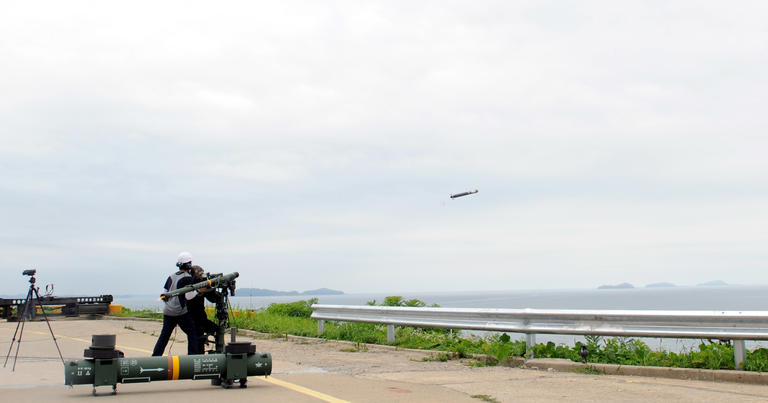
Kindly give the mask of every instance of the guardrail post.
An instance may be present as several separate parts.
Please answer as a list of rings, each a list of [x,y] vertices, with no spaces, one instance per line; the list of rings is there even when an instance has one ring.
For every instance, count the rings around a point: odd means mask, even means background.
[[[733,340],[734,352],[734,357],[735,369],[739,370],[743,370],[746,358],[745,340]]]
[[[536,335],[534,334],[528,334],[527,332],[526,337],[526,354],[527,358],[531,359],[534,358],[534,347],[536,343]]]
[[[321,335],[324,333],[324,320],[320,319],[319,321],[318,319],[318,334]]]
[[[394,343],[395,339],[395,329],[393,324],[388,324],[387,327],[387,342],[390,343]]]

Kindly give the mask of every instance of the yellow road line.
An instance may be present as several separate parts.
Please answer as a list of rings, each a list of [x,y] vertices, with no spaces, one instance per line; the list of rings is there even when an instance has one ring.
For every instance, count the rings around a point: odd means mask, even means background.
[[[265,381],[288,389],[331,403],[349,403],[348,401],[336,398],[289,382],[277,379],[273,377],[266,377],[264,378],[258,378]]]
[[[349,403],[348,401],[336,398],[311,389],[272,377],[263,377],[265,378],[258,377],[267,382],[313,397],[331,403]],[[120,349],[130,350],[152,354],[152,351],[143,349],[123,346],[115,346]],[[57,338],[64,338],[91,344],[90,340],[68,336],[58,335]],[[31,331],[32,333],[45,335],[50,333],[35,331]],[[179,356],[174,356],[174,365],[177,361]]]
[[[147,353],[151,354],[153,351],[137,348],[125,346],[117,345],[116,346],[117,349],[137,351],[138,352]],[[57,338],[63,338],[90,344],[91,340],[67,336],[60,335],[56,335]],[[50,333],[35,331],[31,331],[32,333],[44,335],[49,335]]]

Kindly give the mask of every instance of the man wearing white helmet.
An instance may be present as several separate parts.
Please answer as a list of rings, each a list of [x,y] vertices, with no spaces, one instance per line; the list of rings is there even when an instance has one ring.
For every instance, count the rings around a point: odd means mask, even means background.
[[[197,335],[192,318],[187,309],[187,301],[193,298],[197,295],[197,291],[191,291],[184,294],[169,298],[165,300],[163,323],[162,329],[153,351],[153,356],[161,356],[163,353],[173,331],[177,325],[181,328],[187,336],[188,342],[188,355],[198,354],[197,339]],[[168,277],[164,286],[165,292],[170,292],[194,283],[190,271],[192,264],[192,255],[188,252],[183,252],[178,255],[176,267],[180,270]]]

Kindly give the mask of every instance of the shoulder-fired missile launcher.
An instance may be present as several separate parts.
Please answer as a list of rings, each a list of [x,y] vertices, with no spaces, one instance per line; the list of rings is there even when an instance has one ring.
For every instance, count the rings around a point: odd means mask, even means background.
[[[211,289],[219,288],[221,289],[228,290],[230,295],[235,296],[235,279],[240,276],[238,272],[234,272],[227,274],[209,274],[207,279],[172,291],[161,294],[161,299],[163,300],[189,292],[206,288]]]

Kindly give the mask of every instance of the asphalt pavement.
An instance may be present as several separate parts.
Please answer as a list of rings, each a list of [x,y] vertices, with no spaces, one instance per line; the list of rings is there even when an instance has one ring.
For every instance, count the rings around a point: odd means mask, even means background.
[[[739,402],[768,401],[768,385],[663,378],[659,377],[603,375],[504,367],[474,367],[467,359],[442,362],[431,358],[434,353],[305,338],[239,335],[237,341],[253,341],[258,352],[271,352],[273,359],[273,374],[268,377],[249,377],[247,388],[225,389],[211,385],[207,380],[186,380],[118,385],[116,396],[111,396],[109,387],[98,387],[99,396],[92,396],[91,385],[65,386],[63,365],[45,322],[26,322],[20,343],[11,344],[16,322],[0,322],[0,358],[4,361],[10,349],[8,361],[0,371],[0,389],[3,402],[21,402],[118,400],[122,402],[219,401],[230,403],[259,401],[318,402],[438,402],[527,401],[536,402],[559,401],[607,401],[640,402],[654,401]],[[82,359],[84,350],[90,345],[92,334],[116,334],[118,348],[128,357],[144,357],[150,355],[161,326],[161,322],[130,319],[112,319],[90,320],[57,319],[50,322],[65,361]],[[172,355],[186,354],[185,336],[179,329],[167,351]],[[17,346],[19,350],[15,371],[11,370]]]

